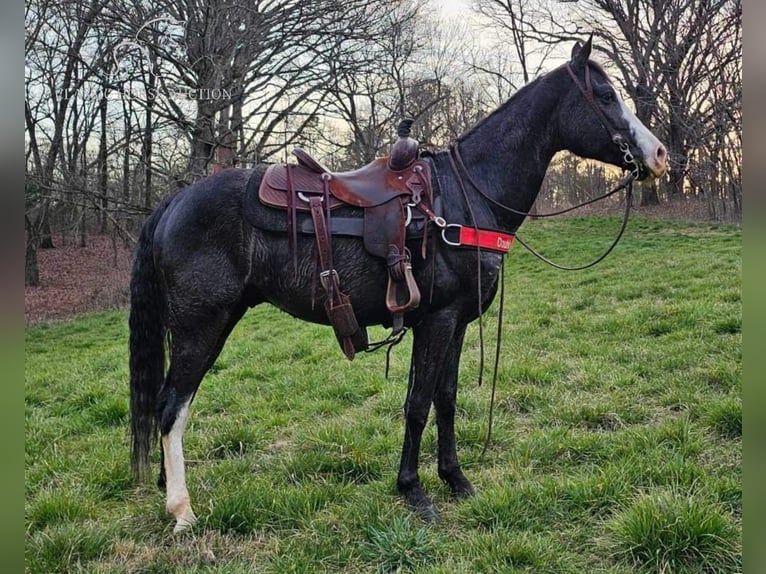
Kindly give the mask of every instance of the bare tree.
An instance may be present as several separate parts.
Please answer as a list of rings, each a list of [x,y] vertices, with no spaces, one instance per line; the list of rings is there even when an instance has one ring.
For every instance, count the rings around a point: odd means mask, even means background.
[[[57,174],[70,183],[83,176],[88,139],[93,127],[93,109],[89,102],[78,98],[78,93],[92,75],[92,71],[82,64],[81,52],[91,38],[98,17],[105,7],[106,0],[54,2],[47,0],[34,0],[26,6],[25,21],[27,32],[25,43],[27,62],[25,69],[25,142],[31,162],[27,167],[26,224],[27,245],[26,284],[35,285],[40,275],[36,271],[36,252],[38,247],[52,247],[50,230],[51,202]],[[82,108],[81,103],[91,108],[88,112]]]
[[[263,160],[293,142],[310,123],[327,95],[327,54],[333,52],[345,67],[354,64],[346,44],[375,41],[388,33],[382,24],[387,5],[380,0],[321,0],[310,4],[300,0],[274,0],[253,4],[244,0],[167,0],[148,6],[135,0],[124,0],[119,16],[126,36],[132,35],[158,59],[158,99],[155,112],[173,120],[188,136],[189,153],[188,180],[204,175],[217,154],[232,163],[237,158],[252,157]],[[169,36],[175,36],[170,48],[161,41]],[[290,129],[282,129],[289,118]]]
[[[497,36],[490,49],[483,52],[484,58],[489,66],[481,63],[481,59],[477,60],[475,65],[483,72],[494,75],[503,69],[513,69],[519,77],[518,79],[505,75],[504,79],[514,86],[514,90],[529,82],[540,74],[554,49],[549,43],[537,41],[539,32],[546,22],[546,15],[540,0],[472,0],[473,9],[485,18],[495,31]],[[513,65],[506,59],[509,54],[512,59]],[[491,65],[498,63],[505,64],[500,67]]]
[[[334,141],[329,137],[326,142],[332,147],[340,146],[345,148],[345,157],[337,166],[351,168],[370,161],[381,154],[395,136],[394,128],[398,120],[413,113],[408,95],[408,88],[419,74],[414,66],[416,59],[425,46],[427,37],[421,28],[424,4],[422,0],[401,0],[391,4],[379,22],[383,33],[374,42],[358,41],[343,45],[339,44],[327,53],[326,63],[329,92],[325,113],[344,122],[348,126],[349,134],[343,137],[346,141]]]
[[[84,240],[86,230],[116,230],[129,241],[132,228],[163,193],[207,173],[210,162],[226,161],[232,164],[250,158],[260,161],[273,157],[286,147],[310,136],[317,140],[318,114],[325,109],[329,93],[329,57],[349,73],[358,66],[355,50],[390,38],[389,3],[382,0],[320,0],[309,4],[302,0],[268,0],[256,3],[243,0],[161,0],[152,4],[133,0],[32,0],[26,5],[25,136],[28,261],[29,283],[36,282],[36,252],[55,219],[59,233],[65,229]]]
[[[667,185],[669,198],[680,197],[689,191],[690,158],[699,157],[705,141],[704,133],[736,132],[739,109],[738,91],[727,78],[736,77],[741,69],[741,0],[670,0],[662,2],[651,0],[583,0],[568,5],[566,18],[561,18],[561,3],[548,0],[549,30],[536,29],[533,34],[539,41],[557,44],[563,41],[570,42],[592,32],[596,38],[595,48],[606,55],[606,63],[617,69],[622,85],[635,106],[638,118],[647,125],[653,125],[667,145],[672,168]],[[735,111],[723,126],[718,115],[718,126],[713,113],[722,83],[730,87],[726,105]],[[643,191],[644,201],[658,202],[657,188]],[[733,185],[741,188],[741,179]]]

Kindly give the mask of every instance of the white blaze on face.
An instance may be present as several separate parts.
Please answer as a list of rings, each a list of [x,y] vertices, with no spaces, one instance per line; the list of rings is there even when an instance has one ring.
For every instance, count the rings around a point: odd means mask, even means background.
[[[640,150],[642,157],[640,158],[645,165],[655,177],[660,177],[667,172],[667,154],[664,146],[654,135],[635,115],[618,94],[617,96],[623,117],[628,124],[635,142]]]

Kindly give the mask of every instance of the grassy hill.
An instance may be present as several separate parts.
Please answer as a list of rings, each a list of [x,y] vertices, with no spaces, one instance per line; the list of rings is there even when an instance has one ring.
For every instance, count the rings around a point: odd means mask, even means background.
[[[470,326],[462,362],[456,428],[460,461],[479,493],[468,501],[454,501],[435,473],[436,427],[429,422],[423,440],[421,478],[445,520],[429,526],[410,513],[396,495],[396,474],[403,433],[402,412],[409,356],[409,338],[393,351],[390,379],[383,379],[384,353],[362,356],[350,364],[343,357],[329,328],[302,323],[266,305],[251,311],[236,328],[217,363],[202,383],[185,438],[188,486],[200,521],[189,535],[172,536],[173,521],[164,515],[164,497],[155,487],[132,484],[128,459],[127,313],[104,313],[26,330],[26,558],[29,572],[363,572],[386,571],[444,572],[734,572],[741,569],[741,231],[735,227],[635,219],[614,254],[593,270],[571,273],[552,270],[516,246],[506,261],[505,324],[492,446],[482,459],[490,392],[489,384],[477,388],[478,327]],[[569,264],[586,262],[607,245],[620,224],[615,218],[588,217],[526,223],[521,234],[538,249]],[[486,316],[487,334],[495,331],[498,300]]]

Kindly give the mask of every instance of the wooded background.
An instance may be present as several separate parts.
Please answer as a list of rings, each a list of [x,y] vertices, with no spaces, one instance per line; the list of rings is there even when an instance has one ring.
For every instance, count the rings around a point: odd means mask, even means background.
[[[470,17],[449,18],[429,0],[201,0],[28,0],[25,10],[26,285],[38,284],[37,251],[58,241],[86,243],[89,235],[109,233],[131,244],[146,216],[163,196],[220,168],[284,160],[296,144],[304,147],[334,170],[351,169],[387,153],[401,116],[416,119],[413,135],[426,147],[441,147],[509,97],[522,85],[564,61],[573,42],[594,33],[594,58],[605,66],[638,116],[667,145],[672,170],[665,180],[640,186],[641,206],[657,205],[720,221],[742,220],[742,0],[472,0]],[[550,167],[537,206],[544,208],[574,204],[606,190],[620,175],[616,170],[561,153]]]

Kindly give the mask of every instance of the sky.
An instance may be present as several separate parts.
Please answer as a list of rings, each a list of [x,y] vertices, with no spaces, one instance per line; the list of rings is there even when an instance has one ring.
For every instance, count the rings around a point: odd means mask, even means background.
[[[440,10],[444,15],[455,16],[459,16],[463,14],[470,14],[469,1],[467,0],[431,0],[432,4]]]

